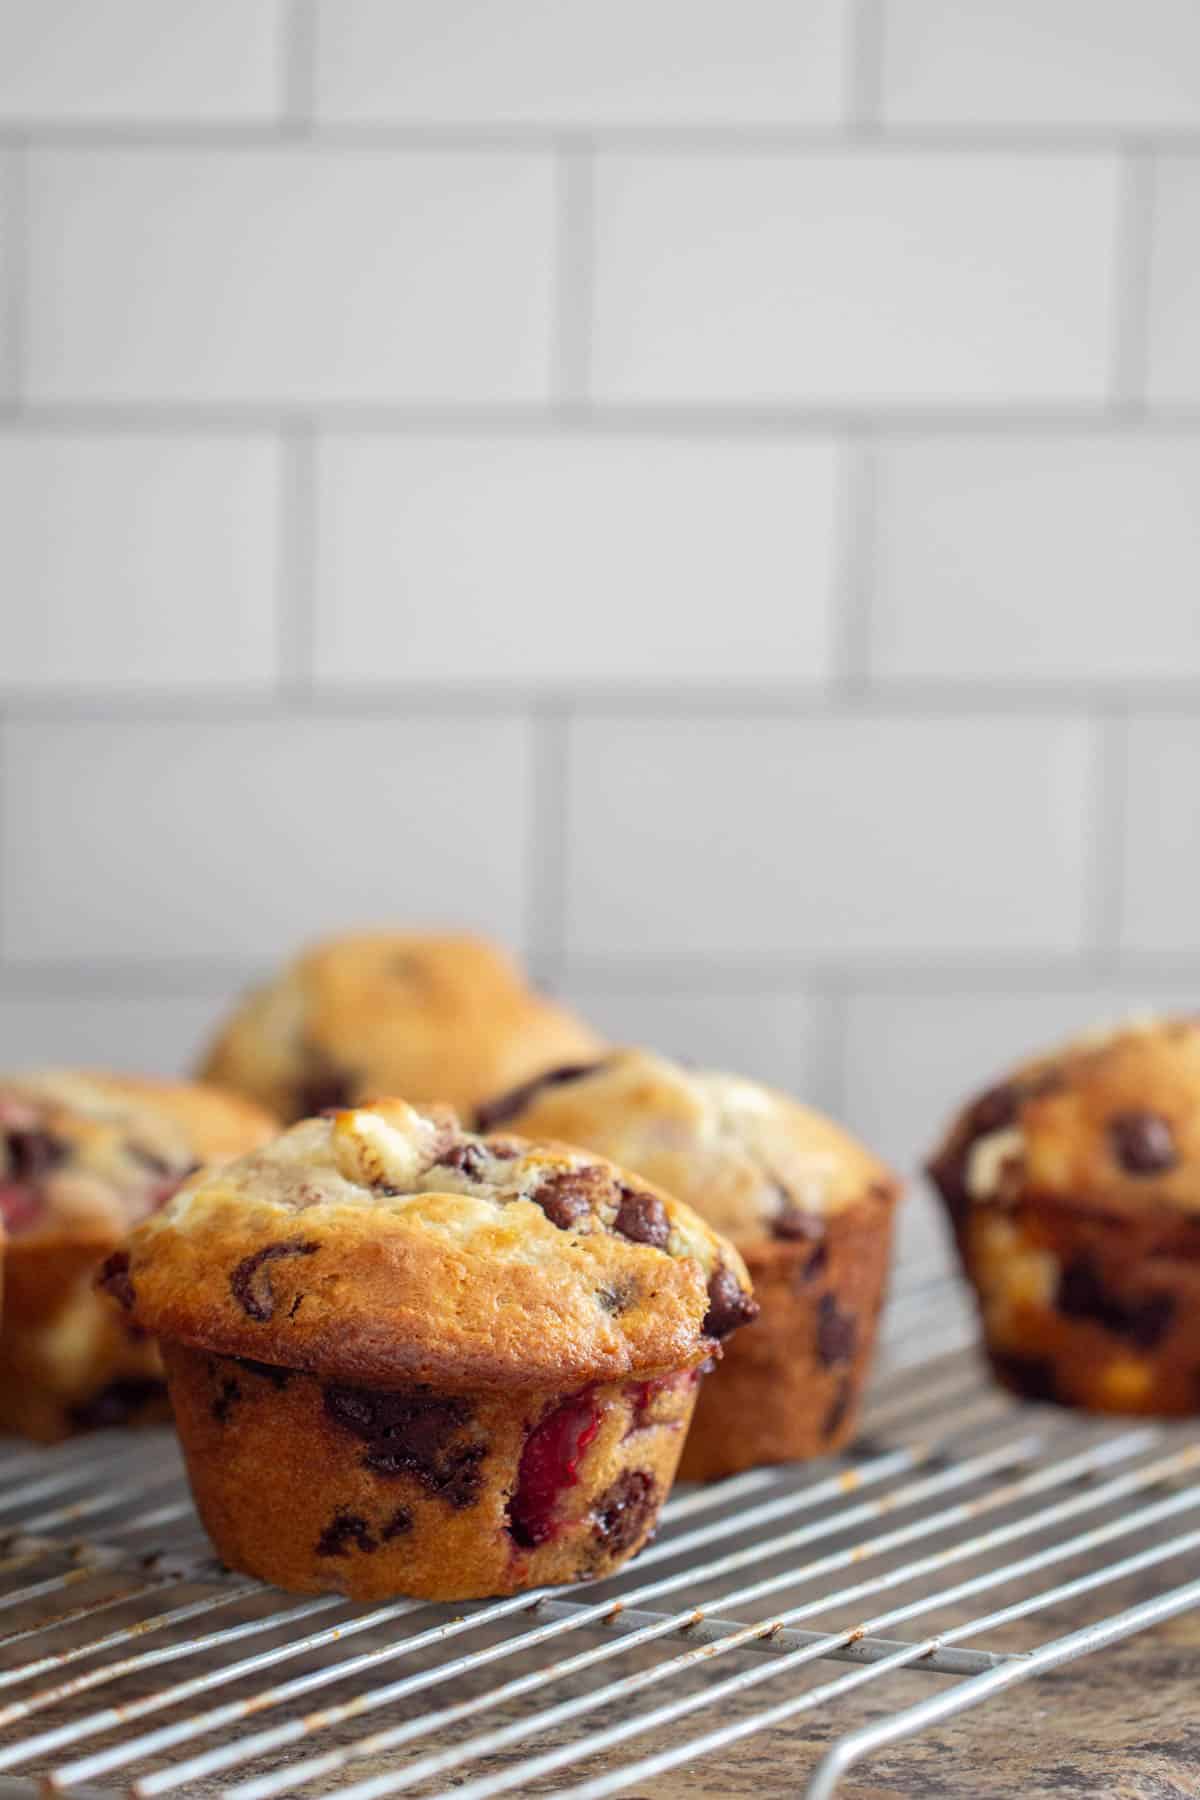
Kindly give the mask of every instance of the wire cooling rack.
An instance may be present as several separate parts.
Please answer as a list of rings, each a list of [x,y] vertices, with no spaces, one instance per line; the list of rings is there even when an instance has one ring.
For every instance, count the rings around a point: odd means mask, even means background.
[[[0,1451],[0,1798],[37,1792],[152,1796],[329,1794],[359,1800],[409,1792],[467,1799],[542,1792],[584,1800],[625,1792],[660,1794],[671,1771],[706,1759],[716,1792],[742,1741],[811,1716],[808,1768],[798,1761],[787,1789],[825,1800],[859,1759],[1038,1675],[1200,1603],[1200,1440],[1193,1431],[1106,1423],[1009,1402],[987,1383],[963,1342],[962,1298],[944,1283],[911,1293],[893,1308],[888,1362],[852,1455],[803,1468],[758,1471],[671,1498],[656,1541],[622,1575],[598,1585],[447,1608],[403,1601],[364,1610],[332,1596],[298,1600],[221,1570],[197,1526],[170,1433],[104,1434],[46,1451],[11,1445]],[[872,1689],[875,1717],[854,1730],[838,1724],[839,1700]],[[1067,1605],[1086,1625],[1055,1633]]]

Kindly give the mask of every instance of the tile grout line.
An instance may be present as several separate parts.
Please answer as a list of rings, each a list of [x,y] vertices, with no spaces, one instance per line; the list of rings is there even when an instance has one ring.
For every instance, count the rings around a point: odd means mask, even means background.
[[[589,411],[594,297],[595,242],[594,204],[595,168],[591,142],[585,137],[563,138],[556,160],[557,208],[555,235],[555,308],[551,350],[551,398],[555,412],[582,413]]]
[[[1156,167],[1152,151],[1145,145],[1131,143],[1123,160],[1121,190],[1117,213],[1114,259],[1114,336],[1111,381],[1112,403],[1130,420],[1141,421],[1147,413],[1150,290]]]
[[[285,0],[285,8],[280,22],[281,100],[280,127],[288,138],[308,139],[315,133],[316,32],[317,24],[314,0]]]
[[[30,316],[30,233],[31,229],[30,152],[28,145],[22,141],[7,155],[0,194],[5,204],[3,266],[0,270],[0,347],[4,347],[0,363],[0,398],[7,396],[17,420],[25,419],[28,384],[28,327]]]
[[[848,65],[845,86],[845,101],[848,124],[856,136],[871,140],[877,139],[883,131],[882,109],[885,36],[885,22],[881,0],[855,0],[850,13],[846,51]]]
[[[281,698],[308,707],[314,687],[316,592],[316,436],[313,422],[291,424],[280,436],[281,471],[277,525],[276,625],[277,635],[277,692]]]

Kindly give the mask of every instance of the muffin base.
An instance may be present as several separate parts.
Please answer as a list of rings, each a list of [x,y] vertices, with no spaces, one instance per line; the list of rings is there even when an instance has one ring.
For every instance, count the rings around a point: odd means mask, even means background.
[[[872,1356],[889,1267],[896,1190],[880,1187],[824,1221],[814,1215],[812,1238],[739,1243],[761,1309],[758,1318],[732,1338],[715,1373],[704,1383],[680,1466],[680,1479],[708,1481],[760,1465],[809,1459],[834,1452],[854,1435]]]
[[[1160,1208],[1124,1214],[1032,1197],[1012,1205],[979,1205],[960,1219],[957,1240],[963,1269],[975,1290],[989,1362],[999,1382],[1023,1398],[1105,1413],[1174,1417],[1200,1414],[1200,1221]]]
[[[364,1602],[402,1595],[442,1601],[503,1595],[538,1586],[601,1578],[615,1571],[648,1540],[671,1485],[700,1379],[697,1370],[563,1391],[453,1392],[425,1387],[366,1389],[167,1341],[162,1345],[171,1396],[196,1505],[218,1555],[230,1567],[298,1593],[338,1592]]]
[[[156,1344],[124,1319],[91,1285],[96,1269],[113,1243],[40,1238],[31,1241],[9,1240],[4,1260],[4,1306],[0,1334],[0,1430],[48,1443],[100,1427],[158,1422],[170,1419],[163,1369]]]

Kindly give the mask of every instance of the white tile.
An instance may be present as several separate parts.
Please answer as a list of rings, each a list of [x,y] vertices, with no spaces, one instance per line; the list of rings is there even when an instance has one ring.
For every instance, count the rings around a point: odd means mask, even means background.
[[[849,997],[846,1036],[846,1118],[848,1125],[906,1176],[911,1188],[901,1219],[899,1256],[910,1263],[942,1254],[941,1210],[920,1170],[949,1119],[962,1102],[1003,1075],[1017,1060],[1060,1043],[1081,1030],[1137,1012],[1187,1005],[1190,997],[1177,987],[1027,985],[1017,982],[980,986],[967,976],[960,987],[940,993],[900,993],[866,989]]]
[[[816,1106],[829,1105],[835,1074],[828,1002],[821,997],[780,986],[767,991],[744,990],[722,991],[705,985],[702,972],[686,986],[664,988],[631,971],[604,976],[594,973],[569,976],[565,985],[566,996],[579,1012],[613,1043],[647,1046],[695,1066],[726,1070],[774,1085]]]
[[[50,959],[281,956],[306,937],[358,924],[395,922],[482,925],[517,943],[524,923],[528,732],[521,720],[352,720],[311,717],[289,721],[12,723],[3,739],[3,946],[16,964]]]
[[[1151,401],[1163,404],[1200,402],[1200,234],[1196,231],[1200,210],[1200,156],[1165,156],[1156,165],[1152,212],[1152,242],[1149,308],[1148,391]]]
[[[245,401],[509,401],[544,398],[549,378],[553,192],[551,159],[523,153],[181,148],[40,153],[31,158],[29,390],[34,399]]]
[[[0,687],[14,688],[267,686],[276,676],[276,552],[279,474],[277,446],[268,438],[177,439],[158,435],[72,435],[41,433],[0,435],[0,591],[22,596],[6,625]]]
[[[1074,721],[956,717],[921,720],[868,715],[795,721],[598,718],[573,727],[569,771],[568,945],[577,953],[827,957],[1075,950],[1081,943],[1091,741],[1087,727]]]
[[[50,1065],[82,1066],[166,1075],[188,1074],[233,999],[233,988],[226,994],[205,996],[143,993],[0,994],[0,1068],[11,1070]]]
[[[1125,804],[1122,937],[1125,948],[1151,952],[1200,951],[1200,910],[1196,905],[1200,884],[1200,723],[1195,718],[1166,717],[1135,720],[1130,723],[1128,782]]]
[[[812,443],[707,443],[650,439],[334,438],[325,443],[319,461],[317,675],[336,680],[612,681],[671,683],[745,678],[818,679],[828,672],[836,557],[838,461],[832,446]]]
[[[1200,674],[1200,441],[1124,437],[888,442],[879,455],[873,667],[880,676],[997,679],[1147,679]]]
[[[941,125],[1152,126],[1183,127],[1200,123],[1200,10],[1189,0],[1013,0],[886,0],[882,109],[888,122]]]
[[[280,102],[283,15],[280,0],[166,0],[0,0],[0,118],[19,122],[49,120],[57,122],[227,120],[261,119],[277,113]]]
[[[1116,158],[963,152],[952,154],[854,151],[806,154],[602,155],[597,164],[595,394],[605,400],[861,403],[1088,401],[1104,395],[1111,361]]]
[[[474,0],[317,0],[317,112],[335,120],[672,125],[831,121],[841,114],[847,0],[740,0],[737,6],[668,0],[508,0],[503,7]]]

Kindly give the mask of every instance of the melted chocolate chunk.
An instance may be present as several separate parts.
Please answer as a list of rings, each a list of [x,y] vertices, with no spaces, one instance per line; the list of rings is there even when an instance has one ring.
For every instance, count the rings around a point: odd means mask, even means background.
[[[87,1399],[69,1409],[68,1418],[72,1427],[79,1430],[88,1430],[115,1427],[132,1423],[151,1408],[158,1406],[166,1400],[166,1387],[163,1381],[148,1377],[117,1379]]]
[[[619,1235],[633,1242],[664,1251],[669,1240],[670,1224],[665,1207],[657,1196],[645,1190],[632,1188],[623,1184],[620,1188],[620,1201],[612,1229]]]
[[[127,1252],[118,1250],[112,1253],[101,1266],[96,1279],[96,1285],[111,1296],[125,1311],[132,1311],[135,1303],[135,1289],[129,1273],[130,1257]]]
[[[657,1485],[652,1474],[642,1470],[626,1470],[595,1503],[593,1533],[609,1554],[618,1555],[627,1551],[642,1539],[655,1515],[658,1503]]]
[[[853,1314],[840,1308],[834,1295],[827,1293],[818,1301],[816,1333],[816,1354],[823,1366],[830,1367],[850,1360],[855,1351],[857,1336],[857,1324]]]
[[[1114,1154],[1121,1167],[1130,1175],[1144,1176],[1166,1172],[1177,1164],[1178,1154],[1171,1125],[1164,1116],[1149,1110],[1128,1110],[1115,1115],[1109,1121],[1108,1131]]]
[[[476,1114],[476,1129],[482,1132],[489,1132],[497,1125],[520,1114],[542,1089],[572,1082],[604,1066],[606,1058],[588,1062],[563,1065],[545,1072],[537,1077],[518,1086],[479,1107]]]
[[[322,1532],[315,1547],[315,1553],[320,1556],[335,1556],[348,1554],[352,1547],[364,1553],[372,1553],[378,1549],[378,1543],[371,1534],[367,1521],[361,1516],[340,1508]]]
[[[66,1142],[43,1130],[17,1127],[11,1128],[4,1134],[10,1178],[19,1182],[35,1183],[41,1180],[69,1156],[70,1147]]]
[[[1064,1265],[1060,1273],[1056,1297],[1057,1309],[1066,1317],[1092,1321],[1142,1349],[1151,1350],[1159,1344],[1172,1324],[1176,1310],[1176,1302],[1170,1294],[1154,1294],[1133,1300],[1124,1300],[1106,1286],[1094,1261],[1086,1255],[1078,1255]]]
[[[275,1315],[276,1299],[271,1283],[269,1265],[280,1258],[313,1255],[320,1247],[317,1242],[294,1240],[268,1245],[242,1260],[230,1274],[230,1290],[247,1315],[258,1322],[267,1322]]]
[[[567,1230],[592,1213],[596,1185],[593,1174],[601,1172],[584,1169],[579,1171],[565,1170],[553,1174],[530,1196],[541,1209],[549,1221],[560,1229]]]
[[[368,1445],[362,1465],[383,1476],[412,1475],[430,1492],[457,1509],[472,1505],[478,1497],[485,1444],[460,1438],[472,1420],[469,1406],[461,1398],[436,1396],[421,1388],[391,1391],[332,1385],[324,1389],[324,1408],[328,1416]]]
[[[759,1307],[753,1297],[742,1290],[732,1272],[723,1265],[714,1272],[708,1284],[708,1308],[702,1326],[703,1335],[722,1340],[740,1327],[752,1321],[758,1315]]]
[[[1057,1398],[1054,1365],[1050,1358],[1025,1356],[1015,1353],[992,1351],[990,1356],[997,1375],[1013,1391],[1031,1402],[1055,1402]]]
[[[438,1160],[435,1166],[451,1168],[473,1181],[480,1181],[486,1173],[488,1158],[483,1146],[472,1142],[462,1142],[452,1146]]]

